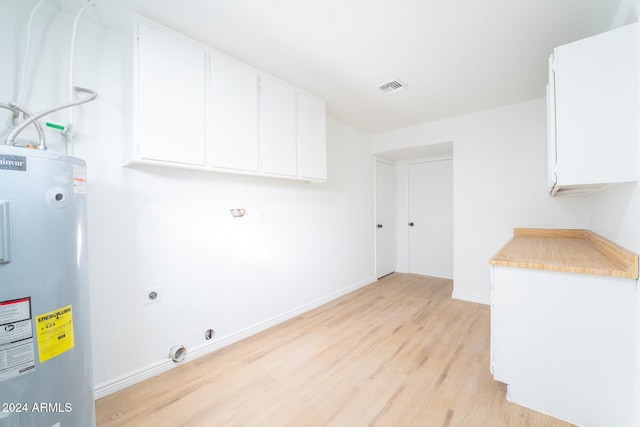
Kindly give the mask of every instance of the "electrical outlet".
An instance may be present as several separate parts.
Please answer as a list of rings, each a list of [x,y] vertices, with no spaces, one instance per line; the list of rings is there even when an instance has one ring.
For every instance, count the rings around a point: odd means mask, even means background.
[[[162,301],[163,292],[162,294],[161,288],[148,288],[144,290],[144,304],[150,304]]]

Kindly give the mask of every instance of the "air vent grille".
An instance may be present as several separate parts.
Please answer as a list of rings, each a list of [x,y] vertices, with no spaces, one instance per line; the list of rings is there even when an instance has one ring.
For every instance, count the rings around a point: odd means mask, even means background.
[[[379,89],[387,94],[390,94],[407,88],[406,84],[398,80],[394,80],[383,84],[379,86]]]

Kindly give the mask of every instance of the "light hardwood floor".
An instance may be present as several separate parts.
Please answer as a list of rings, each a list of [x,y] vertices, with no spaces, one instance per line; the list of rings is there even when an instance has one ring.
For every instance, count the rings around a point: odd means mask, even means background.
[[[570,426],[560,421],[507,402],[505,398],[506,386],[494,381],[489,371],[490,310],[488,306],[451,299],[452,284],[450,280],[395,273],[368,286],[254,336],[97,401],[96,405],[98,426],[410,426]]]

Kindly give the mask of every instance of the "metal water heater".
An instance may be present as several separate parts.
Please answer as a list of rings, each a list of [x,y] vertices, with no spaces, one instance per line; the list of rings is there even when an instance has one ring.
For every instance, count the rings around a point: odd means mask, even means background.
[[[86,195],[86,167],[84,161],[63,155],[5,145],[0,146],[0,427],[85,427],[95,426],[95,410],[93,394],[87,259]]]

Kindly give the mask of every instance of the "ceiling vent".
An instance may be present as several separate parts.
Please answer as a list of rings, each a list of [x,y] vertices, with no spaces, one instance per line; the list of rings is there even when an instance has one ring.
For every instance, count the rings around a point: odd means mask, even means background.
[[[407,88],[406,84],[398,80],[395,80],[385,83],[380,86],[379,87],[380,90],[387,94],[390,94]]]

